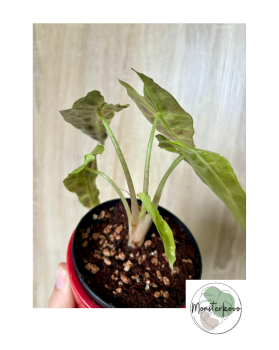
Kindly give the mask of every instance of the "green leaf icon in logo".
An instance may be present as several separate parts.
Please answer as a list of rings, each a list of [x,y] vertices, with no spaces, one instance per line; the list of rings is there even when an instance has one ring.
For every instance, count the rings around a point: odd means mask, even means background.
[[[234,298],[229,292],[225,291],[221,291],[216,287],[210,287],[205,290],[204,295],[204,296],[211,305],[212,311],[216,316],[222,318],[226,318],[232,314],[234,309],[235,304],[235,300]]]

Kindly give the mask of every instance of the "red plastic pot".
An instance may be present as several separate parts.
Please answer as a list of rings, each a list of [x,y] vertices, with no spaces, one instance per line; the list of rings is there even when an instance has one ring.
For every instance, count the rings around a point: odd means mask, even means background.
[[[102,306],[98,305],[87,292],[81,282],[76,270],[77,267],[75,266],[73,256],[73,240],[75,236],[75,230],[71,237],[68,245],[67,254],[67,265],[68,273],[73,293],[78,307],[81,308],[102,308]],[[82,218],[77,228],[81,225],[84,220],[88,220],[89,217],[92,217],[93,212],[99,207],[103,207],[105,205],[112,206],[116,205],[119,200],[110,201],[101,204],[90,211]],[[187,228],[180,220],[175,217],[175,218],[180,224],[191,238],[192,241],[195,245],[199,255],[200,265],[200,277],[201,279],[202,265],[199,249],[196,242],[194,238],[190,232]],[[174,215],[159,206],[159,210],[166,212],[168,216]],[[180,308],[185,308],[185,303],[184,305]]]
[[[83,287],[79,279],[75,270],[75,269],[72,256],[72,244],[74,233],[73,231],[73,233],[68,244],[67,255],[67,268],[70,281],[72,289],[78,308],[102,308],[94,302]]]

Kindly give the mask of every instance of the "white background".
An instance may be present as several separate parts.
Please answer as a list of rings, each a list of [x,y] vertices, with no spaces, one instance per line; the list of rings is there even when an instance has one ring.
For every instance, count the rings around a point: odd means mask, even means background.
[[[192,321],[198,329],[202,332],[204,331],[198,327],[193,320],[191,312],[192,308],[192,301],[196,293],[197,294],[193,303],[196,304],[199,302],[202,290],[208,287],[212,283],[216,283],[216,280],[186,280],[186,307],[188,312],[191,316]],[[213,285],[218,288],[222,291],[227,291],[234,297],[235,301],[235,308],[239,307],[238,296],[242,304],[241,296],[238,292],[238,288],[243,293],[245,288],[248,281],[242,280],[222,280],[223,281],[217,281],[217,283],[222,283],[220,284]],[[241,321],[242,313],[236,311],[225,320],[223,320],[223,323],[217,326],[212,333],[214,336],[214,334],[227,332],[228,329],[233,329],[237,323]],[[200,320],[200,315],[196,312],[192,313],[195,317],[198,324],[202,327]],[[206,307],[211,306],[206,303]],[[243,305],[239,306],[243,309]],[[230,290],[231,287],[234,290]]]
[[[200,349],[221,347],[227,349],[260,348],[277,347],[277,311],[272,308],[278,287],[278,138],[278,11],[275,7],[275,1],[237,1],[153,2],[149,1],[131,2],[115,1],[113,4],[79,1],[18,2],[3,3],[1,9],[1,130],[1,216],[2,220],[1,263],[1,333],[0,344],[3,349],[95,349],[171,349]],[[247,185],[247,263],[247,281],[230,283],[240,296],[243,306],[243,313],[239,324],[230,332],[220,335],[214,335],[203,332],[193,323],[188,309],[146,309],[92,310],[32,309],[32,22],[131,22],[228,23],[247,22],[247,114],[248,118],[247,151],[248,178]]]

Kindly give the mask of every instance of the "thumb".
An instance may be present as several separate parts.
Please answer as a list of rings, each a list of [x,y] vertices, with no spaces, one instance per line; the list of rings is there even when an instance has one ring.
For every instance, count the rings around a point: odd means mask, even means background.
[[[68,276],[66,263],[60,263],[58,266],[56,281],[56,283],[52,294],[49,300],[49,308],[75,308],[76,304],[75,301]]]

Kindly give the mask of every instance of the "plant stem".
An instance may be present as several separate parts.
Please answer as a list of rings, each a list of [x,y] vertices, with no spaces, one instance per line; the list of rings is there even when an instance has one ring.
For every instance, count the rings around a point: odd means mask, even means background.
[[[149,172],[150,166],[151,154],[154,136],[157,124],[158,119],[160,115],[160,113],[157,113],[154,120],[148,144],[146,155],[145,166],[144,174],[143,193],[144,191],[147,195],[148,194],[149,180]]]
[[[98,111],[98,114],[103,123],[104,127],[105,127],[107,132],[111,139],[117,153],[123,169],[126,179],[130,194],[131,200],[132,218],[136,226],[137,222],[138,224],[139,214],[138,205],[136,197],[136,195],[134,187],[128,167],[122,152],[118,143],[109,125],[104,117],[100,111]]]
[[[132,217],[131,213],[130,208],[123,194],[119,188],[110,177],[109,177],[104,173],[100,171],[85,167],[84,169],[87,171],[94,173],[103,177],[111,184],[116,191],[120,197],[120,198],[122,201],[125,208],[128,220],[129,229],[129,233],[132,232]]]
[[[160,113],[156,113],[155,117],[151,131],[147,148],[145,163],[144,175],[143,190],[146,194],[148,194],[149,180],[149,174],[150,166],[151,154],[153,143],[155,132]],[[140,215],[140,219],[144,218],[144,217],[146,214],[143,203],[142,203]]]
[[[162,194],[165,183],[168,178],[177,165],[185,158],[183,155],[181,155],[177,157],[171,165],[161,180],[159,184],[153,199],[153,203],[155,206],[157,208]]]

